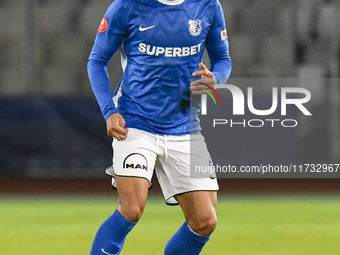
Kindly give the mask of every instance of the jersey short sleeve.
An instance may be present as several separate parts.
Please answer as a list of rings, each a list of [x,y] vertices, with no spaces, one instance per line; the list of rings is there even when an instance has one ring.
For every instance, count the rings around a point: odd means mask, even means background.
[[[100,25],[95,42],[100,47],[109,52],[116,52],[119,47],[122,43],[124,39],[127,34],[127,30],[126,17],[128,14],[128,8],[127,4],[128,0],[115,0],[110,6],[107,11]]]

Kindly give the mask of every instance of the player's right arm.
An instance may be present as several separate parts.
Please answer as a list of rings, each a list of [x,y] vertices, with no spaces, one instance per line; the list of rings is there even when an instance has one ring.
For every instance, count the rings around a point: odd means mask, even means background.
[[[113,53],[106,52],[95,43],[88,62],[88,72],[92,88],[93,91],[98,102],[103,115],[106,120],[107,132],[108,136],[114,137],[119,140],[122,140],[126,138],[128,130],[125,127],[125,121],[123,117],[118,113],[118,110],[114,104],[111,91],[110,82],[107,71],[107,67]]]
[[[112,99],[112,95],[109,77],[108,74],[107,67],[113,55],[122,43],[127,32],[127,29],[124,16],[126,11],[125,5],[123,5],[122,0],[116,0],[111,5],[105,15],[99,28],[95,42],[87,64],[89,78],[91,83],[92,89],[94,93],[107,124],[107,134],[119,140],[125,139],[128,131],[125,127],[125,120],[119,113]]]

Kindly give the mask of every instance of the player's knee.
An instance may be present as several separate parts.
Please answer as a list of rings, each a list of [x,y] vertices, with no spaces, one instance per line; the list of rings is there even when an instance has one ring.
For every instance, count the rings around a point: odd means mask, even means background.
[[[188,222],[189,225],[192,230],[199,235],[208,236],[214,231],[217,225],[217,218],[215,214],[213,213],[203,217],[199,217],[196,219],[192,221]]]
[[[120,206],[119,211],[120,209],[121,214],[129,221],[134,222],[138,222],[142,215],[144,210],[144,206],[134,205],[130,205],[126,206]]]

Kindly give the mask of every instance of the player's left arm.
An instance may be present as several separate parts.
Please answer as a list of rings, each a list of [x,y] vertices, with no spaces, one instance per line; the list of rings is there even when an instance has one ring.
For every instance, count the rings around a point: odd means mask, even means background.
[[[212,21],[212,24],[206,38],[206,47],[210,60],[211,68],[209,71],[202,63],[198,64],[201,70],[193,73],[193,76],[197,76],[201,75],[201,79],[192,83],[190,88],[193,92],[193,94],[199,94],[206,93],[197,87],[201,87],[201,84],[206,87],[212,86],[213,88],[216,83],[224,84],[226,82],[230,75],[232,67],[232,64],[229,52],[229,45],[224,15],[222,7],[218,1],[216,0],[215,9],[215,14]]]

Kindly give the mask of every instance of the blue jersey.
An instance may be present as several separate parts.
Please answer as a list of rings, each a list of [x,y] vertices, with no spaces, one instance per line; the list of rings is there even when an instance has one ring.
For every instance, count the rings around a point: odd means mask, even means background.
[[[200,131],[198,115],[200,106],[198,102],[190,112],[190,80],[194,71],[200,70],[198,66],[202,59],[204,49],[207,49],[211,64],[211,70],[217,78],[228,78],[231,70],[231,62],[229,54],[226,28],[222,8],[218,0],[173,0],[116,0],[111,4],[100,25],[93,49],[88,62],[88,70],[92,87],[105,120],[112,114],[118,112],[125,118],[127,128],[135,128],[156,134],[182,135]],[[124,74],[112,98],[109,79],[107,75],[107,66],[112,56],[119,48],[121,52]]]

